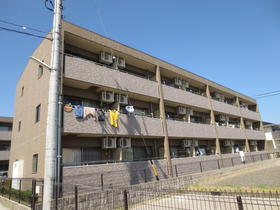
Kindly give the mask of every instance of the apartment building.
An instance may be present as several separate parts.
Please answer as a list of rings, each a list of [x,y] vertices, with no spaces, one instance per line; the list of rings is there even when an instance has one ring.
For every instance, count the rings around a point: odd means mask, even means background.
[[[275,124],[266,122],[263,122],[264,132],[265,130],[265,136],[266,138],[268,151],[273,152],[278,151],[276,152],[280,152],[280,126],[279,124]]]
[[[62,111],[62,131],[61,136],[63,160],[63,165],[78,165],[84,163],[97,163],[121,161],[133,161],[156,158],[164,158],[164,139],[168,139],[171,157],[176,158],[203,155],[234,153],[239,150],[250,151],[259,151],[265,148],[265,138],[262,124],[256,100],[202,77],[132,48],[107,38],[68,22],[62,22],[62,44],[61,65],[63,70],[61,74],[61,91],[64,107]],[[49,70],[30,59],[17,84],[17,88],[10,165],[19,163],[21,171],[17,173],[25,177],[43,177],[44,171],[45,145],[49,79]],[[50,65],[51,49],[51,42],[44,39],[32,55]],[[9,167],[12,174],[13,167]]]
[[[9,164],[10,147],[11,143],[12,130],[13,118],[9,117],[1,117],[0,115],[0,176],[6,175],[8,170]]]

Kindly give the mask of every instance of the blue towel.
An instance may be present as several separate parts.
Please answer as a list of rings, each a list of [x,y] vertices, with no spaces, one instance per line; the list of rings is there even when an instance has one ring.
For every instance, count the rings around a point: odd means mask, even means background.
[[[84,107],[79,105],[78,105],[74,107],[75,113],[75,117],[78,118],[83,118],[84,111]]]

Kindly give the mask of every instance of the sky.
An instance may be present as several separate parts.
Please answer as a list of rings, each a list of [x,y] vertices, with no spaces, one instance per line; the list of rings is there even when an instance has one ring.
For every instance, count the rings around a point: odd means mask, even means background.
[[[133,0],[65,0],[63,4],[64,8],[63,13],[64,19],[134,48],[154,56],[244,94],[252,97],[263,93],[280,90],[280,12],[280,0],[157,0]],[[0,29],[0,66],[1,70],[0,83],[0,116],[13,116],[16,84],[30,56],[42,39],[15,33],[8,32]],[[0,19],[21,25],[29,26],[47,32],[52,28],[53,13],[44,7],[44,0],[3,0],[0,7]],[[272,97],[263,98],[257,100],[261,114],[262,120],[280,124],[280,94]],[[19,27],[14,27],[0,22],[0,26],[24,31]],[[44,35],[33,31],[28,32]]]

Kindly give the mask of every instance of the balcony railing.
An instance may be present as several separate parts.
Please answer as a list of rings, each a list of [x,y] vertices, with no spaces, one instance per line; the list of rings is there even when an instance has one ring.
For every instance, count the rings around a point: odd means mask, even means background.
[[[172,101],[188,105],[202,108],[209,109],[210,109],[208,98],[197,94],[194,94],[190,92],[183,90],[175,88],[165,85],[162,86],[163,90],[164,99],[170,101]]]
[[[109,68],[106,66],[98,64],[92,61],[77,57],[66,55],[65,58],[65,71],[64,75],[66,79],[67,78],[76,80],[88,83],[91,83],[101,87],[107,87],[120,90],[127,92],[130,92],[139,94],[153,97],[158,98],[158,87],[156,82],[142,78],[126,73]]]
[[[10,141],[11,139],[12,131],[0,131],[0,142],[1,140],[4,141],[2,140]]]
[[[218,137],[224,139],[245,139],[245,135],[244,130],[243,130],[239,128],[232,128],[223,126],[219,126],[218,128],[217,126]]]
[[[245,108],[239,108],[241,109],[241,113],[244,118],[250,119],[258,121],[260,121],[260,114],[257,112],[252,111]]]
[[[73,112],[70,113],[64,112],[64,119],[63,132],[66,133],[87,134],[112,135],[121,135],[156,136],[163,136],[162,121],[158,118],[154,118],[143,116],[130,115],[124,114],[120,114],[119,119],[119,124],[117,128],[110,125],[109,120],[109,113],[105,113],[105,121],[96,121],[92,118],[88,119],[76,119]]]
[[[9,160],[9,157],[10,151],[8,150],[4,151],[0,151],[0,158],[1,162],[3,160]]]
[[[198,138],[214,138],[216,137],[215,133],[214,128],[213,126],[208,124],[192,123],[185,122],[172,120],[167,120],[168,131],[168,135],[172,137],[179,137]]]
[[[265,139],[265,135],[264,131],[260,131],[254,130],[245,129],[246,134],[248,139],[251,140],[249,139],[254,140],[263,140]]]

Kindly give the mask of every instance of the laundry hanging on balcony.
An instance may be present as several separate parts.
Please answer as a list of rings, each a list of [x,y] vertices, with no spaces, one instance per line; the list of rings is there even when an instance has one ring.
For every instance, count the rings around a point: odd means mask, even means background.
[[[97,120],[97,113],[96,108],[88,107],[84,107],[84,118],[87,119],[91,117],[95,119],[96,122]]]
[[[74,107],[75,113],[75,117],[78,118],[83,118],[84,114],[84,107],[79,105],[75,106]]]
[[[115,110],[109,110],[110,118],[110,125],[115,126],[113,127],[118,127],[118,124],[119,112]]]
[[[72,112],[73,108],[71,104],[67,104],[65,105],[64,106],[64,111],[67,112]]]

